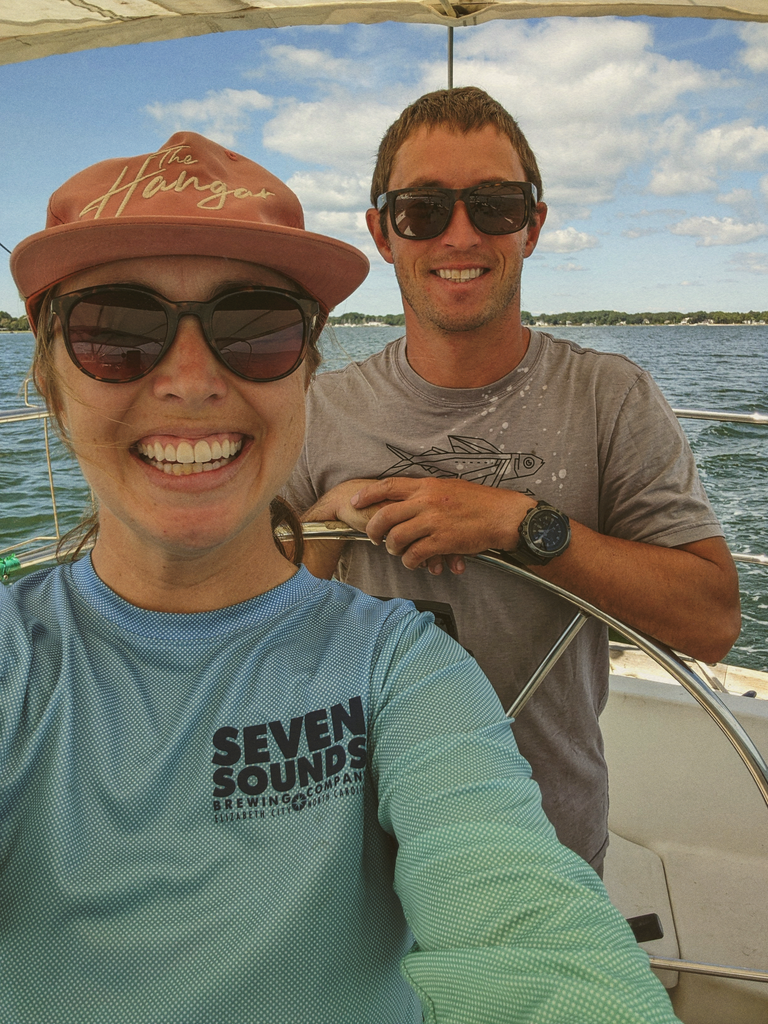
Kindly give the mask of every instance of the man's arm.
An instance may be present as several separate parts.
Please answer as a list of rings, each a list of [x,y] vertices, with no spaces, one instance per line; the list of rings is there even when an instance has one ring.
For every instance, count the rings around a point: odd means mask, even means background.
[[[547,566],[531,568],[531,572],[562,586],[619,619],[682,652],[710,663],[721,659],[731,647],[740,629],[738,574],[724,541],[716,536],[671,548],[603,535],[571,519],[572,539],[567,551]],[[384,542],[389,553],[400,557],[407,568],[413,569],[426,564],[436,572],[436,561],[443,558],[454,573],[464,571],[461,556],[493,548],[514,552],[519,540],[518,526],[536,500],[522,493],[455,480],[393,478],[366,482],[355,494],[341,485],[325,496],[335,518],[348,519],[377,508],[364,529],[375,543]],[[350,502],[345,515],[344,500]]]

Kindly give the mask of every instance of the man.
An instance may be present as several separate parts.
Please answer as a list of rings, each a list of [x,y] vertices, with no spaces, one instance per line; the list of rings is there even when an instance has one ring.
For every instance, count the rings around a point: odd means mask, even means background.
[[[535,158],[516,123],[501,106],[476,87],[428,94],[406,109],[382,140],[366,223],[382,256],[394,266],[403,297],[407,335],[364,363],[318,377],[309,397],[307,442],[290,487],[306,521],[340,519],[366,531],[380,547],[350,542],[341,555],[340,578],[376,595],[449,602],[455,613],[460,637],[489,676],[507,708],[574,613],[573,606],[533,585],[462,557],[490,548],[506,551],[532,571],[677,649],[709,662],[722,658],[737,637],[740,623],[737,574],[676,418],[648,375],[623,357],[599,354],[521,326],[519,289],[523,262],[534,250],[547,213]],[[563,841],[601,872],[607,841],[607,779],[598,719],[608,695],[607,630],[591,619],[515,722],[514,734],[542,790],[544,807]],[[340,544],[310,545],[310,568],[321,576],[333,572]]]

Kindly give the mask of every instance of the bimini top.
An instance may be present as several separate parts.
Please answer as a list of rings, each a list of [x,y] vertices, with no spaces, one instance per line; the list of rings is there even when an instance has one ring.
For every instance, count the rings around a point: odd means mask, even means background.
[[[768,22],[767,0],[502,0],[480,3],[458,3],[454,0],[327,0],[173,0],[172,4],[159,0],[101,0],[95,5],[85,4],[80,0],[0,0],[0,64],[13,63],[55,54],[108,46],[170,39],[224,31],[288,26],[397,21],[451,25],[478,24],[494,19],[523,19],[556,16],[637,15],[708,18]]]

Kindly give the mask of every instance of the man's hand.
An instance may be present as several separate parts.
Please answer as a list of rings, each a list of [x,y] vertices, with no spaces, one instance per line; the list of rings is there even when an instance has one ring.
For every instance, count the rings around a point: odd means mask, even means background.
[[[516,549],[519,537],[517,528],[528,509],[536,506],[536,500],[519,492],[494,488],[455,479],[391,477],[383,480],[368,481],[348,498],[355,509],[370,515],[365,530],[375,544],[384,541],[388,553],[401,557],[404,566],[412,570],[426,565],[433,574],[440,574],[444,560],[453,573],[464,572],[465,564],[462,555],[476,554],[489,548]]]
[[[723,538],[713,537],[673,549],[599,534],[571,518],[571,543],[567,551],[545,566],[528,566],[529,571],[565,588],[634,627],[685,653],[709,662],[720,660],[734,642],[739,630],[738,576]],[[366,533],[377,544],[382,543],[411,570],[424,565],[437,575],[445,562],[454,573],[464,571],[463,555],[476,554],[488,548],[515,551],[519,541],[518,525],[537,500],[519,492],[449,479],[392,477],[384,480],[353,480],[337,486],[304,515],[304,520],[339,519]],[[310,571],[330,578],[345,542],[323,541],[309,544],[310,551],[319,544],[332,546],[321,572],[309,561]]]
[[[621,620],[684,653],[712,663],[724,657],[737,636],[740,628],[738,576],[723,538],[713,537],[672,549],[603,535],[571,519],[571,544],[566,552],[546,566],[528,566],[528,570],[568,589]],[[443,559],[454,572],[463,571],[462,554],[475,554],[489,548],[514,551],[519,543],[518,525],[537,500],[521,493],[457,480],[397,478],[368,482],[349,498],[354,508],[367,512],[379,506],[367,525],[367,533],[377,544],[385,540],[387,551],[399,557],[410,570],[424,564],[434,573],[439,573]]]

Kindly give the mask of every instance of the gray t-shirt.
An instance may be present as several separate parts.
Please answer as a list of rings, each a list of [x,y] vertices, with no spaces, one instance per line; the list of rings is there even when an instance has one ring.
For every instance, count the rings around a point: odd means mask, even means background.
[[[613,536],[672,547],[723,534],[700,483],[690,448],[672,410],[649,375],[623,356],[600,353],[534,331],[525,358],[510,374],[485,388],[450,389],[433,386],[416,374],[407,362],[404,338],[394,342],[365,361],[318,377],[309,390],[307,435],[304,450],[289,484],[288,496],[303,511],[339,482],[355,477],[440,476],[522,491],[546,500],[589,528]],[[541,788],[544,807],[562,842],[590,861],[597,857],[607,838],[608,785],[598,718],[608,696],[607,630],[595,620],[589,620],[512,727],[519,746]],[[408,571],[382,548],[356,541],[347,546],[338,576],[372,595],[447,602],[453,607],[461,642],[472,651],[507,708],[576,611],[569,603],[509,574],[469,559],[464,575],[433,577],[424,570]]]

